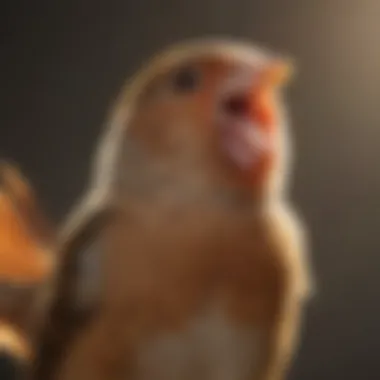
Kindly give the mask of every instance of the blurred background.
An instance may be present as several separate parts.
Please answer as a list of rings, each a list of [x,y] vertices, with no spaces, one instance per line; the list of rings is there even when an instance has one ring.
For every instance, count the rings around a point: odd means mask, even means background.
[[[312,233],[313,259],[317,275],[318,293],[309,309],[300,349],[290,380],[380,379],[380,371],[380,282],[379,278],[380,258],[380,172],[378,168],[380,151],[380,2],[376,0],[205,0],[178,1],[84,0],[49,1],[4,0],[0,12],[0,155],[18,163],[35,186],[46,210],[56,222],[60,222],[86,185],[91,155],[108,110],[126,77],[135,71],[145,59],[168,44],[187,38],[214,35],[244,37],[293,56],[298,64],[298,75],[289,92],[297,157],[293,180],[293,199],[306,220]],[[11,378],[0,372],[0,378],[6,380]]]

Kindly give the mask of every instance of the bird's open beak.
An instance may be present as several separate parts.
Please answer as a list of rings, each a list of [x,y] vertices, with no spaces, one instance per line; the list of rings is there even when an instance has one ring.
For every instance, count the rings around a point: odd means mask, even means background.
[[[271,135],[276,132],[278,103],[275,96],[277,90],[289,81],[292,67],[286,62],[277,60],[266,65],[258,75],[242,70],[238,71],[236,75],[229,77],[223,88],[218,115],[218,123],[222,149],[231,160],[243,171],[252,171],[263,158],[271,155],[273,140]]]

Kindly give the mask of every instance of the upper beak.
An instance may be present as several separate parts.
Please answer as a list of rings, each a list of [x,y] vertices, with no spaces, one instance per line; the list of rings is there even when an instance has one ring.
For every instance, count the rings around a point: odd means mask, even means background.
[[[280,60],[271,63],[265,67],[260,75],[259,82],[255,84],[255,87],[252,92],[251,106],[252,116],[257,122],[265,126],[272,126],[275,122],[275,104],[274,95],[277,89],[285,86],[289,81],[293,73],[293,67],[290,63]]]
[[[264,69],[261,75],[261,80],[263,85],[274,88],[282,87],[288,84],[292,77],[294,72],[294,66],[290,62],[283,60],[276,60],[276,61],[269,63]]]

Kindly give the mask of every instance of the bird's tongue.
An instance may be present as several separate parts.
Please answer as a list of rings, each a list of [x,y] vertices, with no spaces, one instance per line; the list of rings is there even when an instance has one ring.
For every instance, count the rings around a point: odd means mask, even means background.
[[[224,127],[223,142],[224,147],[231,160],[243,171],[250,170],[260,158],[269,148],[269,142],[265,135],[258,126],[247,120],[247,121],[241,120],[243,121],[238,121],[232,122]]]

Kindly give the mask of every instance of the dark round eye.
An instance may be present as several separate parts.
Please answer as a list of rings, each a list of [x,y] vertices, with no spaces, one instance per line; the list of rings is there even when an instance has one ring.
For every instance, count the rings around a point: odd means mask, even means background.
[[[199,70],[193,67],[186,67],[179,70],[174,76],[173,81],[174,90],[178,92],[190,92],[194,90],[199,86],[201,77]]]

